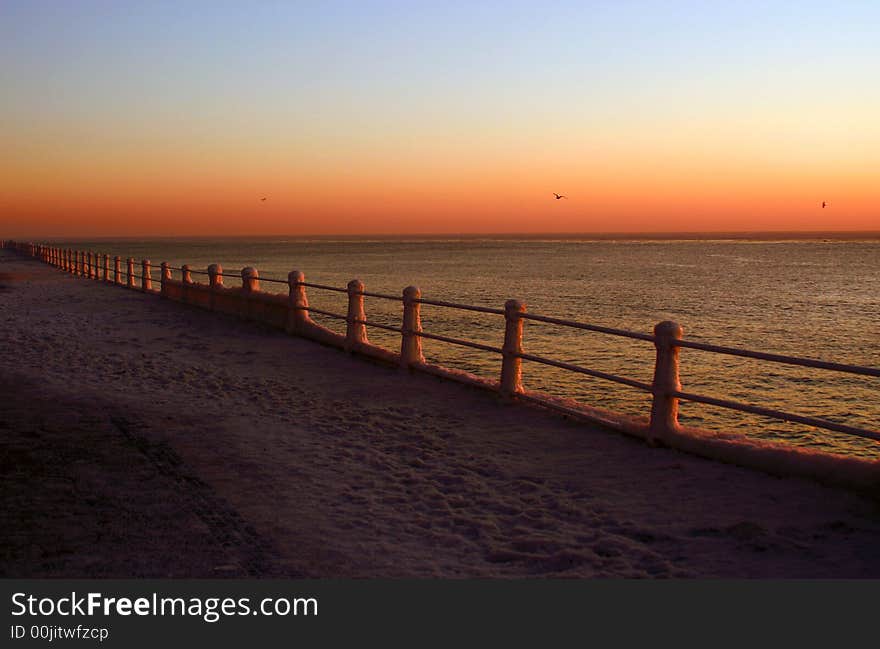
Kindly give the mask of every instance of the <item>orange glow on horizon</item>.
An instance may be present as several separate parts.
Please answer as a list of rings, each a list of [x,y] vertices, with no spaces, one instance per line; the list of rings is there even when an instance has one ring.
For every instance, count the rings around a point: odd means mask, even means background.
[[[506,133],[499,126],[474,133],[405,133],[385,138],[353,131],[347,139],[303,138],[293,133],[256,137],[251,142],[230,133],[189,145],[170,135],[154,139],[116,134],[101,141],[97,132],[22,133],[11,141],[11,155],[0,161],[0,236],[140,236],[285,234],[375,234],[810,231],[865,231],[877,229],[880,193],[871,162],[877,153],[848,141],[815,157],[794,141],[766,142],[749,130],[721,132],[679,125],[677,130],[606,130],[577,133]],[[565,193],[570,199],[556,202],[551,192]]]
[[[51,10],[23,1],[0,8],[0,72],[6,92],[0,110],[0,237],[180,236],[191,235],[824,231],[866,231],[880,228],[880,132],[876,26],[880,9],[869,2],[843,8],[827,3],[806,7],[783,3],[664,3],[559,3],[551,13],[515,3],[441,4],[377,11],[357,3],[271,3],[260,10],[234,5],[213,7],[210,16],[177,3],[142,3],[137,11],[117,2],[86,10],[74,3],[59,3]],[[553,191],[570,197],[556,202]]]

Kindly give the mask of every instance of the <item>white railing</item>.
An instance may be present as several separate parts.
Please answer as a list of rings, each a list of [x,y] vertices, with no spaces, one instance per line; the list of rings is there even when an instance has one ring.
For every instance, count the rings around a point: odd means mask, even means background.
[[[302,272],[292,271],[286,280],[259,277],[257,269],[245,268],[234,278],[242,280],[240,289],[226,288],[222,279],[234,276],[223,273],[221,265],[214,264],[199,272],[186,265],[176,268],[165,263],[161,264],[160,289],[152,289],[152,267],[149,260],[140,261],[140,275],[134,273],[135,259],[129,258],[123,274],[120,257],[114,257],[112,274],[108,255],[38,244],[7,241],[3,244],[82,277],[98,279],[215,310],[234,313],[284,329],[290,333],[394,362],[404,367],[442,374],[454,379],[472,382],[474,378],[426,363],[421,342],[426,339],[502,355],[499,381],[482,383],[511,399],[521,399],[564,411],[572,409],[537,394],[524,392],[522,381],[522,361],[538,363],[624,385],[653,395],[647,437],[661,443],[680,431],[678,413],[680,399],[880,441],[880,432],[823,419],[685,391],[681,386],[679,352],[681,348],[870,377],[880,377],[880,369],[683,340],[681,325],[668,321],[657,323],[652,335],[529,313],[523,302],[509,299],[501,309],[423,298],[418,287],[408,286],[400,296],[366,291],[361,280],[353,280],[344,288],[306,282]],[[523,323],[528,320],[653,343],[656,354],[652,383],[523,352]],[[422,330],[420,308],[422,304],[503,316],[505,320],[504,343],[499,347]],[[399,302],[404,310],[400,327],[367,320],[364,297]],[[307,289],[347,294],[349,306],[344,314],[308,306]],[[368,343],[367,326],[401,334],[400,349],[395,352]],[[346,334],[338,334],[313,322],[311,313],[346,322]],[[287,296],[261,292],[260,281],[288,286]],[[209,284],[194,283],[192,273],[209,276]],[[172,272],[180,273],[180,280],[172,279]]]

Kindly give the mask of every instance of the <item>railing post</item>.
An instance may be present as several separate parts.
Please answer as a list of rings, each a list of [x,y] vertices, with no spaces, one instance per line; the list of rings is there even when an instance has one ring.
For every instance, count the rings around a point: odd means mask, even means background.
[[[212,264],[207,267],[209,279],[209,285],[211,290],[209,296],[209,308],[214,311],[215,308],[216,291],[223,289],[223,272],[222,265],[218,264]],[[189,266],[184,264],[183,268],[184,276],[184,282],[188,284],[192,283]]]
[[[657,324],[654,328],[656,359],[652,388],[653,396],[649,429],[651,440],[655,442],[662,440],[679,429],[678,419],[679,399],[671,393],[681,390],[679,371],[679,347],[673,342],[682,338],[683,330],[679,324],[671,321],[664,321]]]
[[[85,261],[86,259],[85,255],[85,251],[79,251],[79,255],[80,261],[79,266],[79,270],[78,274],[81,276],[84,276],[86,271],[86,266]]]
[[[359,345],[368,343],[365,321],[366,320],[363,291],[364,291],[364,283],[358,279],[353,279],[347,284],[348,296],[348,303],[346,336],[344,348],[349,353]]]
[[[130,257],[127,260],[127,285],[130,289],[135,287],[134,269],[134,264],[135,260]]]
[[[209,278],[209,284],[211,288],[223,287],[223,270],[221,264],[212,264],[207,267],[207,271]],[[184,274],[184,281],[187,283],[193,283],[189,264],[182,266]]]
[[[420,317],[420,303],[416,301],[421,297],[420,289],[414,286],[408,286],[403,291],[403,319],[400,363],[402,367],[408,367],[412,364],[425,362],[422,351],[421,338],[418,334],[422,331]]]
[[[105,254],[103,257],[103,279],[105,282],[109,281],[109,255]]]
[[[141,263],[142,267],[142,274],[141,278],[142,282],[142,291],[145,292],[151,291],[152,287],[151,270],[151,261],[147,259],[143,259]]]
[[[87,278],[92,279],[92,251],[87,251],[86,273],[85,274]]]
[[[308,309],[308,302],[306,290],[304,273],[300,271],[295,270],[288,273],[289,296],[288,307],[288,321],[286,329],[290,333],[301,334],[310,320]]]
[[[259,277],[257,269],[250,267],[246,267],[241,270],[242,286],[242,294],[244,298],[244,302],[242,306],[241,315],[246,318],[250,318],[252,314],[250,297],[255,293],[260,292]]]
[[[189,303],[189,285],[194,283],[192,279],[191,268],[189,264],[182,264],[180,268],[181,272],[181,277],[180,302]]]
[[[118,255],[114,257],[114,284],[120,284],[121,266],[121,260]]]
[[[505,336],[502,351],[502,365],[500,387],[502,395],[506,397],[510,397],[523,391],[521,376],[522,360],[519,355],[523,350],[522,344],[524,320],[521,316],[526,310],[526,304],[514,299],[505,301]]]
[[[246,294],[248,294],[260,291],[259,276],[257,269],[250,267],[246,267],[241,270],[242,286],[242,291]]]
[[[167,281],[171,279],[171,271],[168,262],[161,262],[160,287],[160,292],[163,297],[167,297]]]

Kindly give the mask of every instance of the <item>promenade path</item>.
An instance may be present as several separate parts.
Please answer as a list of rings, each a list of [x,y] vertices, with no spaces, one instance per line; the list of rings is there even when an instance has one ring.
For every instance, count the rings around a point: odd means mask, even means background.
[[[492,394],[425,375],[413,375],[251,324],[99,282],[76,278],[43,264],[0,249],[0,577],[535,577],[880,577],[880,508],[874,499],[800,479],[781,478],[660,448],[523,405],[504,403]]]

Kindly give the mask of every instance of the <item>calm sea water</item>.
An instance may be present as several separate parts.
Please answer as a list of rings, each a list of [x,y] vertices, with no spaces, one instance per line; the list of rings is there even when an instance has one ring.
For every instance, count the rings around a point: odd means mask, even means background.
[[[687,338],[725,345],[876,367],[880,362],[880,240],[693,240],[465,239],[349,239],[241,238],[219,239],[81,241],[76,243],[91,250],[203,269],[215,261],[234,274],[247,264],[259,269],[261,276],[285,279],[292,268],[304,271],[307,281],[344,287],[350,279],[361,278],[368,290],[399,295],[406,285],[420,286],[424,297],[500,308],[509,297],[526,301],[530,312],[650,333],[655,323],[669,318],[682,324]],[[684,390],[840,421],[869,429],[880,429],[880,380],[683,349],[680,356]],[[654,347],[649,343],[531,322],[525,324],[524,346],[527,352],[649,382],[653,371]],[[877,457],[880,443],[697,404],[683,403],[682,423],[859,455]],[[528,362],[524,364],[525,387],[634,415],[647,415],[650,398],[634,389]],[[421,309],[424,330],[498,346],[503,342],[503,317],[425,306]],[[501,356],[425,339],[427,359],[487,377],[498,378]],[[401,304],[366,298],[367,319],[400,326]],[[311,306],[345,314],[346,295],[309,289]],[[371,328],[370,341],[396,350],[400,344],[395,334]],[[341,332],[345,324],[316,315],[315,320]],[[286,292],[286,286],[265,283],[264,290]]]

